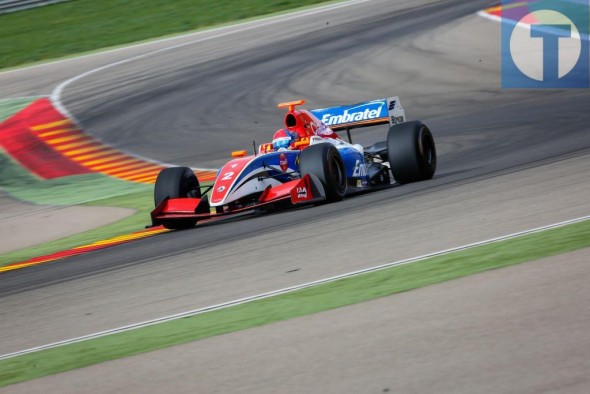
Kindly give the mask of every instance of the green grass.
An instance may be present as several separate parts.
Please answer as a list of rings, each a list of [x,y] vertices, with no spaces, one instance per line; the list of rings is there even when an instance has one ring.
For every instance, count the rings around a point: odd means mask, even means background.
[[[153,185],[149,185],[130,182],[111,177],[98,173],[84,174],[45,180],[36,177],[16,162],[0,148],[0,187],[12,196],[20,200],[40,205],[73,205],[93,201],[101,200],[106,198],[145,191],[153,189]]]
[[[349,305],[457,278],[590,246],[590,221],[451,254],[408,265],[392,268],[226,309],[5,360],[0,361],[0,386],[6,385],[140,353]],[[182,32],[322,2],[318,0],[281,1],[229,0],[222,2],[199,0],[179,0],[172,2],[161,0],[128,1],[116,0],[76,0],[69,2],[12,14],[0,15],[0,68],[11,67]],[[145,224],[152,206],[151,186],[133,184],[96,174],[42,181],[29,174],[5,155],[0,154],[0,187],[19,199],[40,204],[78,204],[127,207],[137,209],[137,214],[113,224],[56,241],[0,256],[0,265],[22,260],[137,230]],[[0,110],[0,121],[27,104],[24,99]]]
[[[13,263],[25,261],[35,257],[49,254],[117,236],[127,234],[141,230],[148,224],[150,224],[150,212],[153,208],[153,192],[151,188],[149,190],[136,192],[118,196],[96,200],[90,203],[80,204],[87,206],[106,206],[130,208],[136,210],[133,215],[108,225],[45,243],[7,253],[0,255],[0,267],[8,265]]]
[[[29,172],[0,148],[0,189],[16,199],[33,204],[65,206],[77,205],[96,206],[108,206],[130,208],[136,211],[133,215],[109,225],[46,243],[0,255],[0,266],[27,260],[31,258],[67,249],[112,237],[140,230],[149,222],[149,213],[153,207],[153,185],[140,184],[121,180],[97,173],[72,176],[47,180],[40,179]],[[0,100],[0,122],[31,103],[31,98]]]
[[[23,98],[19,98],[0,100],[0,123],[7,119],[14,114],[19,111],[23,109],[31,103],[35,98],[25,97]]]
[[[319,3],[326,0],[226,0],[222,1],[200,0],[101,0],[74,0],[68,2],[51,5],[26,11],[0,15],[0,68],[12,67],[28,63],[51,59],[112,46],[115,46],[211,26]]]
[[[386,269],[294,292],[225,309],[184,318],[143,328],[29,354],[0,361],[0,386],[6,385],[158,349],[223,334],[359,303],[441,282],[579,249],[590,247],[590,220],[579,223],[445,255],[406,265]]]

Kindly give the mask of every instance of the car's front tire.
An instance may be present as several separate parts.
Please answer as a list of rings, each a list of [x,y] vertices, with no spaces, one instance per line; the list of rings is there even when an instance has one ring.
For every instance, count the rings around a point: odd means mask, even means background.
[[[154,200],[156,208],[165,198],[200,198],[201,194],[199,182],[193,171],[187,167],[173,167],[162,170],[157,177],[154,190]],[[171,219],[167,220],[162,220],[161,224],[168,229],[185,229],[194,227],[197,221],[196,219]]]
[[[336,147],[329,143],[321,143],[316,145],[312,145],[302,151],[300,155],[300,173],[302,177],[307,174],[314,175],[320,180],[325,190],[327,201],[332,202],[343,200],[346,191],[347,183],[345,166],[342,158]]]

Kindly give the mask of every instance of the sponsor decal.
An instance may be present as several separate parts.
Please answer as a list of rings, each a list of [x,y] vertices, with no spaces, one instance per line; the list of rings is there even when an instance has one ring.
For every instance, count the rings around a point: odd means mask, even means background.
[[[313,134],[317,134],[317,130],[318,128],[316,124],[314,123],[316,122],[310,122],[309,124],[308,122],[309,127],[311,130]]]
[[[356,160],[356,161],[353,173],[353,177],[363,177],[367,176],[367,171],[366,166],[364,163],[360,163],[360,160]]]
[[[305,199],[308,197],[307,188],[304,186],[300,187],[297,187],[296,192],[297,190],[297,198],[300,199]]]
[[[390,122],[392,125],[402,123],[404,122],[404,117],[402,116],[391,116],[390,118]]]
[[[394,97],[388,98],[388,109],[389,119],[390,125],[393,125],[405,122],[405,114],[398,97]]]
[[[386,100],[376,100],[351,106],[335,107],[311,111],[327,126],[366,121],[387,117],[387,104]]]
[[[288,170],[288,161],[286,155],[283,153],[281,153],[279,157],[279,164],[282,171],[285,172]]]
[[[216,190],[221,193],[222,192],[227,188],[225,186],[221,186]]]
[[[329,135],[333,134],[333,131],[327,127],[324,123],[320,123],[319,127],[317,128],[316,133],[318,135]]]

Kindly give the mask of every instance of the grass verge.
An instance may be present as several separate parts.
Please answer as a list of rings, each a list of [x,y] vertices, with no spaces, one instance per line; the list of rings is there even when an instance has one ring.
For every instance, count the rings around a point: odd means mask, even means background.
[[[199,0],[177,0],[173,1],[161,0],[77,0],[14,13],[0,15],[0,68],[12,67],[28,63],[52,59],[69,55],[188,31],[319,3],[327,0],[227,0],[221,1]]]
[[[153,190],[148,190],[107,198],[96,200],[92,202],[81,204],[88,206],[105,206],[129,208],[137,210],[133,215],[108,225],[69,236],[53,241],[48,242],[22,249],[0,255],[0,267],[19,262],[26,261],[33,258],[84,245],[110,238],[135,232],[143,229],[145,225],[150,223],[150,212],[153,208]]]
[[[153,185],[129,182],[97,173],[70,176],[46,180],[41,179],[30,173],[0,148],[0,187],[13,197],[20,200],[40,205],[75,205],[138,192],[153,190]]]
[[[137,211],[133,215],[109,225],[98,228],[49,242],[0,255],[0,266],[27,260],[34,257],[72,248],[108,238],[140,230],[149,222],[149,213],[153,207],[153,185],[138,184],[117,179],[100,174],[89,174],[66,177],[49,180],[43,180],[31,174],[0,149],[0,188],[15,198],[30,203],[40,205],[67,205],[104,206],[131,208]]]
[[[411,264],[394,267],[333,282],[298,291],[229,308],[124,332],[16,357],[0,361],[0,386],[11,384],[94,364],[201,339],[346,306],[437,283],[583,248],[590,247],[590,220],[579,223],[432,258]]]
[[[0,123],[7,119],[14,114],[19,111],[23,109],[27,106],[38,97],[25,97],[21,98],[17,98],[0,100]]]

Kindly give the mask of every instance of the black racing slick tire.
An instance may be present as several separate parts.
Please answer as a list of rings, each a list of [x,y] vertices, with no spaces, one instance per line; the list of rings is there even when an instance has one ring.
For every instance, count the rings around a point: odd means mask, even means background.
[[[388,155],[391,171],[396,182],[402,184],[426,180],[431,179],[436,171],[437,157],[435,145],[433,137],[427,126],[418,121],[399,123],[391,127],[388,133],[387,141]]]
[[[300,155],[300,162],[299,166],[301,176],[309,174],[315,175],[321,182],[325,190],[327,201],[332,202],[343,200],[346,191],[347,183],[346,172],[343,160],[336,147],[329,143],[321,143],[316,145],[312,145],[302,151]]]
[[[154,200],[156,208],[165,198],[201,198],[201,194],[199,182],[193,171],[187,167],[173,167],[162,170],[157,177],[154,190]],[[196,223],[196,219],[171,219],[162,221],[162,225],[169,229],[184,229],[194,227]]]

